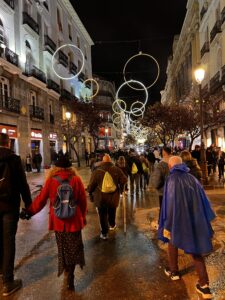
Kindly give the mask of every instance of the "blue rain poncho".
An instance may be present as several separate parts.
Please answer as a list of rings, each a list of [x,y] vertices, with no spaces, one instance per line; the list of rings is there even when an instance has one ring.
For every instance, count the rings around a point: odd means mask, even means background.
[[[169,242],[176,247],[182,249],[187,253],[200,255],[202,254],[206,254],[212,251],[212,241],[213,231],[210,222],[216,217],[211,207],[203,188],[197,179],[189,173],[189,168],[184,164],[180,164],[175,166],[170,170],[170,174],[167,179],[165,184],[158,231],[158,238],[165,242]]]

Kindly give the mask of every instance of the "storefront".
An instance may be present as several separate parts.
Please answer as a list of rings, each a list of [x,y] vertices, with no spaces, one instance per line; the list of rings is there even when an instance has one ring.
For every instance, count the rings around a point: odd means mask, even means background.
[[[19,154],[18,143],[18,138],[17,127],[13,125],[10,125],[0,124],[0,132],[8,134],[10,139],[10,147],[13,152],[14,150],[14,153]]]
[[[32,160],[36,153],[40,153],[43,160],[43,138],[42,131],[39,129],[31,129],[31,150]]]
[[[56,154],[58,153],[58,142],[57,133],[49,133],[49,137],[47,138],[49,138],[50,154],[51,162],[54,161],[55,161]]]

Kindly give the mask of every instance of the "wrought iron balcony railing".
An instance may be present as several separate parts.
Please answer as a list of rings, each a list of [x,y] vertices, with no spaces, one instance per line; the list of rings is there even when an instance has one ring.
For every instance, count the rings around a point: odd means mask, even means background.
[[[31,118],[35,118],[40,120],[44,120],[44,109],[40,107],[32,105],[29,106],[30,116]]]
[[[51,52],[53,54],[56,50],[56,45],[48,35],[45,35],[44,38],[44,44],[45,48]]]
[[[221,85],[220,76],[220,71],[218,71],[210,80],[210,93],[214,93]]]
[[[35,31],[38,35],[39,33],[39,26],[35,20],[26,12],[23,12],[23,24],[26,24],[31,27],[31,29]]]
[[[201,50],[201,57],[203,57],[205,53],[209,52],[210,48],[209,46],[209,42],[207,42],[209,41],[205,42]]]
[[[14,8],[14,3],[15,5],[14,0],[4,0],[4,2],[8,4],[13,10]]]
[[[48,79],[47,82],[47,88],[51,89],[58,93],[59,95],[60,93],[60,86],[55,82],[51,79]]]
[[[68,67],[68,57],[62,52],[64,51],[59,50],[58,53],[58,59],[59,63],[63,65],[64,67]]]
[[[68,91],[64,89],[62,90],[61,91],[61,100],[73,100],[74,98],[74,96]]]
[[[18,55],[8,48],[6,46],[5,51],[5,56],[6,60],[15,65],[16,66],[20,65],[19,64],[19,62]]]
[[[69,69],[70,73],[74,75],[78,74],[77,73],[77,66],[72,62],[70,62]]]
[[[32,66],[31,70],[30,70],[27,72],[26,73],[27,76],[32,76],[36,78],[44,83],[46,83],[46,77],[44,72],[36,67],[37,66]]]
[[[3,109],[19,114],[20,114],[20,100],[12,98],[13,97],[9,97],[5,95],[1,95],[0,93],[0,108]]]
[[[85,74],[83,72],[81,73],[80,74],[78,77],[81,82],[83,82],[85,79]]]
[[[221,31],[221,21],[219,20],[217,20],[214,26],[213,27],[213,28],[210,33],[210,43],[212,42],[217,34],[218,33],[222,32]]]

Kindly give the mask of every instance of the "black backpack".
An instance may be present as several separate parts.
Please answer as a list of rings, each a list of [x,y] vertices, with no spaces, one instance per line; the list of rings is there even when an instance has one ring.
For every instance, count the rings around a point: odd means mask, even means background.
[[[58,176],[52,177],[60,183],[60,184],[57,189],[57,192],[55,200],[53,204],[54,212],[55,216],[59,218],[60,219],[68,219],[74,216],[76,211],[77,203],[73,196],[73,191],[72,187],[69,183],[72,177],[72,176],[67,179],[60,179],[62,178]]]
[[[0,165],[0,202],[5,202],[10,200],[11,195],[11,191],[10,174],[10,168],[8,162],[2,162],[1,160]]]

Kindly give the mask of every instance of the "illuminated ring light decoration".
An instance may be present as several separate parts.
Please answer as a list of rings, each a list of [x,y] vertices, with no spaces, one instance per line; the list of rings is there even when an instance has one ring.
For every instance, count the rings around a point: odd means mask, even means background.
[[[145,110],[145,106],[142,102],[138,101],[135,102],[131,104],[133,105],[131,105],[130,110],[133,115],[137,117],[142,116],[143,116]],[[136,104],[136,106],[141,105],[138,109],[138,107],[134,108],[132,107],[135,106]]]
[[[65,44],[61,46],[54,52],[54,53],[52,57],[52,67],[53,71],[57,77],[58,77],[63,80],[70,80],[75,78],[79,76],[81,73],[84,67],[84,64],[85,60],[83,52],[76,46],[72,44]],[[78,73],[77,71],[77,74],[72,76],[73,77],[63,77],[59,75],[56,71],[54,67],[54,59],[57,52],[61,49],[65,47],[69,46],[67,47],[73,47],[79,51],[81,55],[82,59],[82,64],[80,69]]]
[[[125,101],[121,99],[119,99],[115,98],[117,99],[113,102],[112,106],[112,110],[116,113],[121,113],[121,111],[125,112],[127,108],[127,105]],[[123,104],[124,108],[121,107],[120,103]]]
[[[154,85],[158,79],[159,77],[160,72],[160,68],[158,63],[156,59],[152,56],[150,54],[139,52],[138,54],[134,55],[128,59],[124,66],[123,71],[123,76],[126,83],[127,81],[127,83],[132,89],[137,90],[143,90],[143,88],[136,88],[129,84],[130,83],[130,79],[128,82],[126,79],[125,72],[126,74],[126,68],[129,62],[136,57],[141,56],[146,56],[153,60],[155,63],[157,67],[157,73],[156,78],[153,82],[153,83],[146,87],[148,89]]]
[[[119,113],[115,113],[112,115],[112,119],[113,123],[121,123],[122,122],[121,115]]]
[[[86,79],[83,83],[86,88],[86,82],[89,82],[90,81],[95,83],[97,88],[95,94],[91,95],[93,96],[88,96],[87,99],[88,101],[87,102],[94,98],[98,93],[99,91],[99,86],[98,82],[94,79],[93,78],[90,78]]]
[[[133,80],[128,80],[130,81],[126,81],[122,84],[120,86],[117,91],[116,95],[116,99],[120,99],[119,98],[118,96],[120,91],[124,85],[129,85],[130,87],[129,83],[135,83],[141,85],[142,89],[139,90],[144,90],[146,95],[145,101],[144,101],[143,105],[146,105],[148,100],[148,93],[147,89],[144,85],[144,84],[139,81]],[[125,109],[124,109],[121,107],[119,102],[117,102],[118,105],[120,109],[127,113],[130,113],[130,111],[128,111]]]

